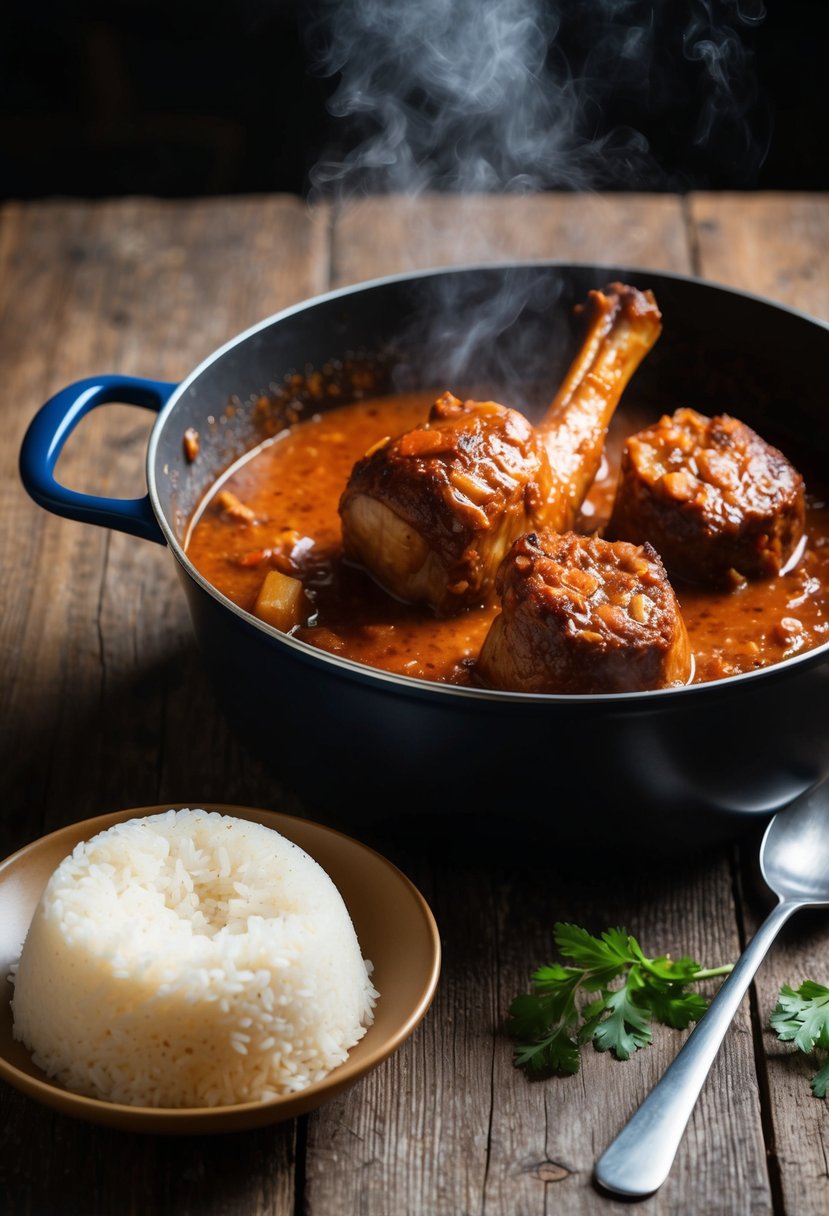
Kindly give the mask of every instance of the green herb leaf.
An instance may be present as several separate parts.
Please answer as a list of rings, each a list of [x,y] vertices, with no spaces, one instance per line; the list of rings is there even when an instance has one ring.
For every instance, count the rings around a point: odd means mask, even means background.
[[[658,1021],[682,1029],[700,1018],[709,1004],[699,993],[686,990],[689,984],[731,971],[731,965],[706,972],[690,958],[672,960],[666,955],[651,958],[645,955],[636,939],[622,928],[610,928],[597,937],[578,926],[561,921],[554,926],[554,939],[563,957],[571,961],[572,967],[552,962],[533,971],[531,993],[516,997],[510,1006],[507,1030],[517,1041],[513,1062],[531,1072],[550,1071],[571,1074],[579,1069],[579,1048],[592,1041],[598,1051],[609,1051],[622,1061],[652,1041],[651,1021]],[[599,994],[590,999],[580,999],[587,994]]]
[[[829,1051],[829,988],[806,979],[797,990],[788,985],[783,985],[780,990],[777,1004],[770,1016],[770,1023],[781,1041],[793,1041],[796,1047],[806,1054]],[[829,1081],[829,1061],[819,1069],[811,1081],[812,1092],[818,1097],[825,1098]]]
[[[653,1039],[645,1009],[637,1005],[635,997],[637,986],[628,982],[618,990],[608,993],[604,1003],[607,1014],[597,1023],[592,1037],[596,1048],[601,1051],[612,1050],[619,1060],[628,1060],[637,1049],[650,1044]]]
[[[825,1098],[829,1081],[829,1062],[828,1060],[810,1081],[812,1091],[816,1097]]]
[[[514,1059],[516,1066],[526,1068],[533,1072],[554,1072],[565,1075],[575,1074],[579,1070],[580,1062],[578,1046],[574,1039],[568,1035],[566,1028],[559,1026],[548,1035],[534,1043],[525,1043],[516,1048]]]
[[[629,936],[621,929],[608,930],[598,939],[583,929],[571,924],[559,923],[554,928],[554,939],[563,955],[579,965],[590,981],[597,987],[609,982],[623,971],[634,960],[629,947]]]
[[[771,1024],[782,1041],[793,1040],[801,1051],[808,1053],[816,1047],[829,1048],[829,989],[807,980],[796,990],[784,984],[778,996],[778,1003],[770,1017]]]
[[[697,992],[688,992],[678,985],[672,985],[670,989],[664,990],[655,985],[649,985],[649,1002],[655,1020],[677,1029],[686,1029],[691,1023],[699,1020],[708,1009],[708,1001]]]

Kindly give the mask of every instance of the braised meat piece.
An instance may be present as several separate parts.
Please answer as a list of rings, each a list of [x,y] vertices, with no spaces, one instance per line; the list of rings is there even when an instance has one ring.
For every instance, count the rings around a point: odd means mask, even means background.
[[[678,603],[659,556],[651,546],[607,541],[600,537],[546,530],[518,537],[498,569],[496,587],[502,606],[484,641],[476,667],[477,678],[487,687],[533,693],[586,694],[640,691],[686,684],[692,676],[693,666],[688,638]]]
[[[714,585],[777,576],[792,556],[804,532],[805,515],[803,478],[784,456],[741,421],[725,414],[710,418],[690,408],[682,408],[628,439],[623,453],[618,488],[605,536],[641,543],[647,540],[656,548],[673,578]]]
[[[602,291],[591,291],[581,309],[588,327],[582,347],[541,424],[534,428],[522,414],[493,401],[461,401],[447,392],[436,401],[426,422],[403,435],[381,441],[356,463],[339,503],[345,555],[401,600],[430,605],[439,615],[451,615],[489,598],[496,570],[513,540],[524,531],[543,526],[569,528],[600,465],[608,425],[626,384],[661,332],[661,316],[651,293],[617,283]]]

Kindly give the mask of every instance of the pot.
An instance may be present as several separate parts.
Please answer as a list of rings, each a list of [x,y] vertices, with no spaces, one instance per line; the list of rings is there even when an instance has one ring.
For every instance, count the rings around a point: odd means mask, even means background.
[[[573,355],[572,311],[590,289],[618,280],[653,289],[663,315],[663,334],[636,374],[625,395],[658,415],[681,404],[737,415],[790,454],[806,476],[821,470],[829,440],[823,373],[829,359],[829,327],[803,314],[699,279],[621,267],[534,263],[442,270],[385,278],[317,297],[264,320],[217,350],[178,385],[114,375],[88,379],[63,389],[37,412],[24,439],[20,464],[23,485],[39,504],[59,514],[128,532],[169,546],[182,582],[198,644],[219,703],[244,741],[287,786],[312,803],[341,805],[353,795],[380,817],[409,813],[508,814],[577,838],[587,823],[611,825],[621,810],[633,831],[662,825],[669,836],[728,833],[776,811],[827,775],[829,768],[829,644],[766,669],[705,684],[649,692],[587,696],[532,695],[446,686],[390,675],[327,654],[272,629],[230,602],[195,571],[183,548],[188,519],[218,474],[258,440],[255,401],[295,372],[298,383],[309,369],[342,375],[340,361],[363,360],[405,388],[485,381],[535,383],[554,389]],[[114,400],[158,411],[147,452],[147,497],[126,501],[83,495],[56,484],[52,472],[64,442],[84,413]],[[182,440],[189,427],[199,433],[199,456],[188,460]],[[448,342],[443,321],[447,307],[457,323]]]

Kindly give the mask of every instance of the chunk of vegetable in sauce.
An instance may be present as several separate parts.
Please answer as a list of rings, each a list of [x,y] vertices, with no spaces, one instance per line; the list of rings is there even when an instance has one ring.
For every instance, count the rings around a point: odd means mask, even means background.
[[[254,614],[266,623],[284,632],[288,632],[304,623],[307,615],[303,585],[300,580],[276,570],[270,570],[265,577],[254,605]]]

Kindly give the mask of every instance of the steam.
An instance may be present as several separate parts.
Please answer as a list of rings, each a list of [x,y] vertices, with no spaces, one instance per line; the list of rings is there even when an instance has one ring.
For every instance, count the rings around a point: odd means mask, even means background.
[[[512,232],[508,251],[493,248],[493,235],[472,200],[491,194],[531,195],[546,191],[684,190],[691,184],[709,189],[703,164],[716,147],[740,180],[730,186],[750,186],[768,142],[763,123],[747,33],[766,16],[759,0],[478,0],[318,0],[307,30],[315,74],[338,80],[328,105],[334,122],[332,140],[310,172],[309,198],[344,205],[367,194],[392,193],[413,200],[431,191],[461,195],[451,235],[419,229],[420,265],[440,264],[425,251],[451,246],[453,263],[516,259],[520,242]],[[434,322],[430,343],[445,353],[449,376],[458,376],[511,327],[533,295],[532,310],[543,318],[539,280],[505,273],[501,289],[486,304],[477,298],[474,325],[461,282],[444,275],[429,310]]]
[[[733,9],[733,23],[717,23],[710,0],[693,11],[683,41],[686,58],[701,65],[706,86],[692,140],[697,147],[706,148],[716,136],[731,145],[731,153],[747,168],[749,177],[761,164],[767,153],[771,130],[767,120],[752,121],[759,102],[758,83],[751,69],[750,59],[739,33],[738,26],[750,27],[759,25],[767,15],[762,0],[733,0],[724,7]]]
[[[741,134],[745,176],[758,168],[766,141],[751,128],[758,94],[746,32],[765,18],[762,0],[693,0],[689,3],[646,3],[638,0],[379,0],[321,0],[309,32],[315,74],[339,78],[328,108],[340,126],[339,136],[319,159],[310,174],[312,196],[339,199],[383,191],[417,196],[425,191],[534,193],[543,190],[672,189],[683,183],[669,162],[662,160],[641,126],[659,119],[677,124],[682,112],[681,138],[698,148],[709,148],[718,137]]]
[[[546,188],[579,188],[592,178],[599,183],[605,155],[639,157],[646,149],[638,132],[612,132],[587,141],[579,134],[589,120],[590,90],[572,77],[565,61],[554,53],[551,67],[547,55],[555,46],[560,24],[555,8],[546,9],[536,0],[344,0],[330,8],[330,42],[321,66],[341,78],[330,104],[331,113],[349,123],[353,145],[340,157],[329,154],[311,170],[312,186],[323,195],[392,191],[415,195],[426,191],[531,193]]]

